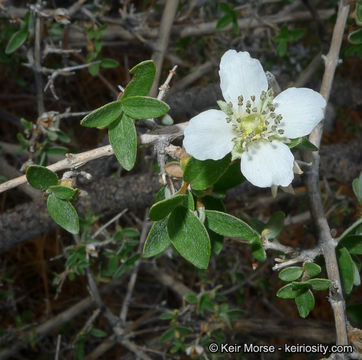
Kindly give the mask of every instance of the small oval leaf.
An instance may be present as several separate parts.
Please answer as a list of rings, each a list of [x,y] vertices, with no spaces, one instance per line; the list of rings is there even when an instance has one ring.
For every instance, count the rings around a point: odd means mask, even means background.
[[[28,35],[28,32],[25,30],[19,30],[12,35],[9,41],[5,50],[5,54],[9,55],[16,51],[26,40]]]
[[[299,295],[300,294],[300,290],[297,290],[293,289],[292,283],[290,283],[286,285],[279,289],[276,295],[280,298],[292,299]]]
[[[223,175],[229,166],[231,159],[231,155],[227,154],[223,159],[215,161],[216,160],[209,160],[201,161],[194,158],[193,157],[189,158],[184,169],[184,181],[190,183],[194,190],[203,190],[209,187],[217,182],[219,178]]]
[[[169,217],[167,226],[170,239],[177,251],[187,260],[200,269],[207,269],[210,257],[210,240],[207,231],[201,222],[190,209],[181,206],[176,208],[175,208]]]
[[[277,211],[273,213],[265,227],[266,231],[265,237],[268,239],[273,239],[277,237],[283,229],[284,225],[285,216],[284,212],[280,211]]]
[[[321,272],[321,267],[319,265],[312,262],[308,262],[304,264],[304,268],[307,273],[310,277],[313,277],[319,275]]]
[[[299,267],[290,267],[283,269],[279,274],[279,278],[284,281],[288,282],[297,280],[298,279],[299,279],[303,272],[303,268]]]
[[[45,167],[37,165],[32,165],[27,168],[26,173],[26,177],[30,185],[37,189],[45,191],[46,190],[51,186],[53,185],[57,185],[58,181],[58,176],[53,172]]]
[[[163,219],[155,222],[150,230],[146,239],[143,251],[143,256],[147,258],[150,257],[155,256],[161,253],[165,250],[171,245],[171,241],[168,234],[167,225],[168,219],[167,217]]]
[[[98,127],[102,128],[106,127],[119,118],[121,114],[122,110],[122,106],[120,101],[114,101],[103,106],[93,111],[81,120],[81,125],[87,127]]]
[[[106,59],[102,59],[101,64],[100,64],[102,68],[114,68],[118,66],[119,64],[116,60],[109,58],[104,58]]]
[[[66,200],[62,200],[56,197],[55,194],[50,194],[47,201],[47,207],[50,215],[55,222],[69,232],[76,235],[79,231],[79,220],[78,215],[75,209],[70,202]]]
[[[344,247],[348,250],[350,254],[361,255],[362,255],[362,235],[351,235],[344,237],[338,244],[338,248],[343,247]]]
[[[133,67],[129,72],[134,75],[132,79],[128,84],[123,94],[123,98],[134,96],[146,96],[151,88],[153,83],[156,71],[155,65],[152,60],[148,60],[140,63]]]
[[[50,186],[47,190],[54,194],[57,198],[64,200],[68,200],[72,199],[77,192],[77,189],[72,188],[67,186],[60,185],[56,185],[54,186]]]
[[[135,119],[144,119],[158,117],[163,115],[169,111],[169,106],[164,102],[151,97],[141,96],[132,96],[130,97],[122,98],[122,104],[124,108],[124,112],[129,116]]]
[[[343,248],[337,248],[337,256],[340,273],[342,285],[342,287],[345,293],[348,294],[352,291],[354,280],[354,263],[350,254],[346,248],[342,247]]]
[[[179,194],[167,199],[158,202],[154,204],[151,208],[149,212],[149,217],[153,220],[155,221],[163,219],[177,207],[181,205],[185,205],[187,207],[188,202],[188,198],[187,195],[183,194]]]
[[[315,278],[316,279],[311,279],[306,282],[310,285],[311,285],[312,289],[315,290],[325,290],[329,289],[330,285],[331,285],[331,281],[327,279]]]
[[[137,134],[135,126],[133,120],[129,117],[124,114],[120,117],[110,125],[108,133],[109,137],[109,141],[113,149],[115,155],[117,159],[121,165],[125,170],[129,171],[133,168],[136,161],[137,151]]]
[[[229,214],[214,210],[205,210],[206,219],[207,219],[206,225],[213,231],[221,235],[241,238],[251,243],[256,242],[259,238],[258,233],[247,224],[243,221]]]
[[[308,290],[300,295],[299,295],[295,298],[295,302],[296,302],[299,314],[302,318],[306,318],[315,305],[315,300],[313,294],[311,291],[312,290]]]

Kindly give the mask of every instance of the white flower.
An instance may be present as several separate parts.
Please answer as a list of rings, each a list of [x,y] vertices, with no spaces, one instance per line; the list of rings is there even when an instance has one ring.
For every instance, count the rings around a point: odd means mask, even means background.
[[[219,160],[231,152],[233,159],[241,158],[241,171],[248,181],[257,186],[262,187],[280,186],[287,187],[292,181],[294,176],[293,171],[294,158],[288,146],[290,139],[301,137],[310,133],[313,129],[323,118],[326,101],[319,93],[307,88],[290,88],[282,92],[274,98],[272,89],[268,89],[267,78],[259,61],[250,57],[249,52],[238,52],[229,49],[221,58],[219,75],[221,81],[220,85],[225,102],[219,101],[220,110],[208,110],[203,112],[191,119],[184,133],[184,146],[188,154],[199,160],[204,160],[208,159]]]

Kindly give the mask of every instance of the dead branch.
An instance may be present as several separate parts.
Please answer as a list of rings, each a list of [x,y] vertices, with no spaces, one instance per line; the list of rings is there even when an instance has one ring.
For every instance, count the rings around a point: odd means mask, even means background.
[[[336,335],[336,344],[341,345],[348,344],[345,307],[335,249],[335,242],[332,236],[324,210],[319,184],[319,170],[320,156],[318,151],[303,154],[305,161],[312,162],[312,166],[306,172],[306,179],[312,218],[318,234],[318,243],[322,250],[325,260],[328,277],[332,283],[329,295],[329,300],[333,310],[335,319]],[[325,69],[320,92],[326,100],[328,102],[337,65],[339,61],[339,54],[342,42],[346,22],[349,12],[349,5],[345,5],[343,0],[339,4],[339,8],[336,23],[334,28],[329,52],[325,58]],[[323,123],[321,122],[310,135],[309,140],[319,148],[323,131]]]
[[[170,0],[166,2],[161,21],[158,38],[154,46],[154,50],[152,58],[154,60],[156,68],[156,74],[153,85],[150,91],[150,96],[156,96],[159,82],[161,74],[163,62],[167,48],[171,29],[176,13],[178,5],[178,0]]]

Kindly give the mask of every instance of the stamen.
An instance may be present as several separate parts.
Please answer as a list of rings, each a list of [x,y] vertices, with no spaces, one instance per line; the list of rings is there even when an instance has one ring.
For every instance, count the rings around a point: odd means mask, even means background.
[[[255,96],[253,96],[255,95],[251,96],[251,100],[254,102],[255,100]]]
[[[243,105],[243,96],[240,95],[238,98],[238,105],[241,106]]]
[[[252,110],[252,112],[257,112],[257,108],[255,106]]]

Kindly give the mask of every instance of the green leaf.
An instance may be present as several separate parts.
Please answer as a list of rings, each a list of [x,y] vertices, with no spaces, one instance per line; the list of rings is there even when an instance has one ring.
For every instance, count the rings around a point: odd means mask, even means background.
[[[106,127],[118,119],[121,114],[122,110],[122,105],[120,101],[114,101],[103,106],[93,111],[81,120],[81,125],[87,127],[98,127],[102,128]]]
[[[167,217],[163,219],[155,222],[149,232],[145,242],[143,252],[143,256],[146,258],[158,255],[168,248],[172,244],[168,234],[167,225],[168,219]]]
[[[161,336],[159,339],[159,340],[161,343],[170,341],[174,336],[175,331],[174,328],[169,328],[171,329],[166,330]]]
[[[20,117],[20,121],[25,130],[25,132],[27,132],[31,131],[33,127],[33,123],[30,121],[25,120],[27,119],[21,118]]]
[[[176,207],[170,215],[167,226],[170,239],[177,251],[187,260],[200,269],[207,269],[210,257],[210,240],[207,231],[199,219],[194,214],[191,210],[184,207]]]
[[[126,228],[121,231],[122,235],[123,236],[129,238],[136,238],[140,236],[140,233],[138,229],[134,228]]]
[[[56,174],[50,170],[42,166],[36,165],[32,165],[27,168],[26,173],[26,177],[30,185],[37,189],[42,190],[46,190],[50,187],[48,186],[56,185],[58,182],[58,178]]]
[[[359,178],[354,179],[352,183],[352,187],[355,194],[359,202],[362,202],[362,173],[361,171]]]
[[[358,30],[351,32],[348,36],[348,40],[351,44],[358,45],[362,44],[362,28],[359,28]]]
[[[155,201],[158,202],[162,200],[167,199],[171,197],[171,193],[167,185],[165,185],[160,189],[156,195],[156,197]]]
[[[302,294],[297,296],[295,299],[295,301],[297,305],[299,314],[302,318],[306,318],[315,305],[315,300],[313,294],[311,291],[312,290],[308,290]]]
[[[362,255],[362,235],[351,235],[344,237],[338,244],[338,248],[343,247],[344,247],[348,250],[350,254]]]
[[[265,229],[268,231],[263,230],[263,235],[265,231],[265,237],[268,239],[273,239],[277,237],[280,233],[282,230],[284,226],[285,214],[281,211],[277,211],[273,213],[265,227]]]
[[[337,248],[337,252],[336,250],[337,255],[340,273],[342,285],[343,289],[346,294],[348,294],[352,291],[354,280],[354,263],[352,259],[350,254],[346,248],[342,247],[343,248]]]
[[[47,207],[50,215],[55,222],[69,232],[76,235],[79,231],[79,220],[78,215],[75,209],[69,201],[58,199],[54,194],[50,194],[47,201]]]
[[[108,336],[108,334],[104,331],[100,329],[92,328],[90,330],[90,334],[95,337],[100,338],[104,338]]]
[[[8,55],[12,54],[14,52],[22,45],[23,45],[27,38],[28,34],[29,33],[25,30],[19,30],[12,35],[9,41],[5,50],[5,54]]]
[[[88,69],[89,73],[93,76],[96,76],[99,72],[100,68],[100,64],[94,64],[88,67]]]
[[[259,238],[258,233],[247,224],[241,220],[233,216],[219,211],[211,210],[206,210],[205,213],[207,222],[206,223],[208,227],[213,231],[221,235],[241,238],[251,243],[256,242]]]
[[[300,137],[302,138],[292,139],[290,143],[288,144],[289,148],[293,148],[295,150],[301,150],[314,151],[318,151],[318,148],[307,139],[308,138]]]
[[[181,205],[183,205],[187,207],[188,200],[188,196],[185,194],[177,194],[179,195],[174,195],[173,197],[163,200],[154,204],[151,208],[149,212],[149,217],[153,220],[155,221],[160,220],[164,218],[169,214],[177,207]]]
[[[277,54],[281,57],[285,56],[287,52],[287,41],[283,40],[280,40],[277,46]]]
[[[168,312],[161,314],[160,317],[161,320],[170,320],[175,318],[176,317],[177,317],[174,313]]]
[[[125,114],[121,116],[109,126],[108,137],[109,135],[109,141],[113,149],[115,155],[122,167],[128,171],[132,169],[136,161],[137,151],[137,134],[135,126],[133,120]]]
[[[187,191],[187,206],[190,210],[194,211],[195,209],[195,203],[192,193],[193,192]]]
[[[316,279],[311,279],[306,282],[310,285],[311,285],[312,289],[315,290],[325,290],[329,289],[330,285],[331,285],[331,281],[327,279],[315,278]]]
[[[28,144],[27,140],[24,137],[22,133],[17,133],[17,138],[20,144],[23,149],[27,148]]]
[[[163,115],[169,111],[169,106],[164,102],[151,97],[141,96],[129,96],[121,99],[124,110],[125,113],[132,118],[137,119],[144,119],[158,117]]]
[[[339,244],[346,236],[357,234],[355,235],[362,235],[362,218],[361,218],[357,220],[351,225],[351,226],[344,231],[340,237],[336,238],[336,240]]]
[[[306,290],[302,289],[293,289],[293,283],[290,283],[286,285],[279,289],[276,295],[280,298],[292,299],[296,297],[302,293],[302,292]]]
[[[232,14],[227,14],[219,19],[216,25],[216,27],[217,29],[226,27],[228,25],[232,22],[234,18]]]
[[[106,59],[102,59],[100,66],[103,68],[114,68],[118,66],[119,66],[119,64],[116,60],[109,58],[104,58]]]
[[[306,34],[306,30],[305,29],[297,28],[295,29],[290,30],[290,36],[292,41],[296,41],[301,39]]]
[[[360,27],[362,24],[362,4],[359,0],[356,5],[356,22]]]
[[[347,312],[348,318],[353,322],[359,327],[361,328],[362,326],[362,303],[360,304],[358,304],[348,305],[346,310]]]
[[[293,290],[304,292],[311,288],[311,286],[306,282],[302,282],[302,281],[300,282],[293,282],[292,285]]]
[[[227,14],[233,14],[234,11],[232,9],[228,3],[224,2],[222,2],[221,4],[220,2],[220,7],[223,12]]]
[[[184,170],[184,181],[190,183],[194,190],[203,190],[209,187],[218,181],[218,180],[223,174],[227,169],[230,163],[231,157],[230,153],[223,158],[223,159],[215,161],[211,160],[200,161],[192,157],[188,160]]]
[[[213,186],[213,191],[216,192],[226,192],[227,190],[232,188],[236,186],[245,181],[245,177],[242,174],[240,168],[240,161],[235,161],[231,163],[227,169]]]
[[[254,258],[260,261],[261,261],[265,260],[266,256],[266,253],[264,248],[263,247],[261,242],[260,239],[258,239],[251,244],[251,251]]]
[[[64,200],[68,200],[72,199],[77,192],[78,190],[67,186],[59,185],[53,185],[48,188],[48,192],[49,191],[54,194],[57,198]]]
[[[359,273],[359,269],[357,264],[355,260],[352,256],[353,262],[354,261],[354,278],[353,285],[355,286],[359,286],[361,283],[361,278]],[[358,261],[360,260],[358,259],[357,259]],[[355,256],[357,255],[352,255]]]
[[[207,229],[210,240],[211,246],[211,252],[212,254],[218,256],[221,251],[223,247],[224,239],[224,237],[223,236],[216,233],[209,229]]]
[[[49,155],[64,155],[69,152],[69,149],[65,147],[61,146],[56,146],[58,147],[52,147],[47,149],[46,152]]]
[[[67,143],[68,143],[72,140],[71,139],[68,135],[63,132],[59,130],[57,131],[57,135],[60,141]]]
[[[153,83],[156,71],[155,65],[152,60],[148,60],[140,63],[131,69],[129,72],[134,75],[132,79],[128,84],[125,90],[122,98],[133,96],[146,96],[151,88]]]
[[[185,301],[191,304],[196,304],[198,302],[198,298],[194,294],[190,293],[184,296]]]
[[[319,265],[312,262],[308,262],[304,264],[304,268],[307,273],[310,277],[312,277],[316,276],[321,273],[321,267]]]
[[[284,281],[288,282],[293,281],[299,279],[303,272],[303,268],[301,267],[290,267],[283,269],[279,274],[279,278]]]

